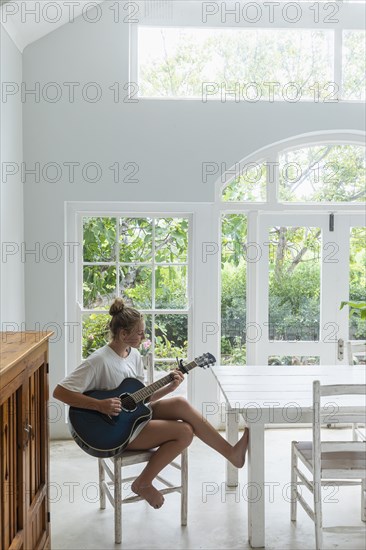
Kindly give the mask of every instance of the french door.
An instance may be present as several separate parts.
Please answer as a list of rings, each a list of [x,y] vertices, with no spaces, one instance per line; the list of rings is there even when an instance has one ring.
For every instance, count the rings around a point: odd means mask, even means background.
[[[347,341],[362,338],[364,329],[349,319],[348,308],[340,309],[341,302],[351,299],[363,299],[357,295],[357,283],[360,288],[365,279],[364,249],[365,217],[360,214],[333,213],[259,213],[257,220],[258,243],[260,252],[255,270],[255,289],[251,319],[255,320],[258,330],[256,341],[247,340],[251,362],[258,364],[331,364],[346,363],[347,357],[345,346]]]

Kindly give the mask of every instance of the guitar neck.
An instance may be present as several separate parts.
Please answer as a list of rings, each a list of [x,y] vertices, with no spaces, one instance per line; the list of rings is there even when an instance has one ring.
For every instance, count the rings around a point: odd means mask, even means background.
[[[140,402],[151,396],[154,392],[170,383],[172,380],[172,372],[157,381],[131,394],[131,398],[132,397],[136,403]],[[197,364],[194,360],[183,367],[179,367],[179,370],[184,373],[188,373],[191,370],[197,366]]]

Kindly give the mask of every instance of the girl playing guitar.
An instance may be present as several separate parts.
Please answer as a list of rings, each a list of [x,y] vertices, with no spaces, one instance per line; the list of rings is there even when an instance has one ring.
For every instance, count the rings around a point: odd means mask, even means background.
[[[138,426],[129,440],[126,450],[145,450],[158,447],[141,473],[131,485],[132,491],[143,498],[154,508],[160,508],[164,502],[164,497],[152,484],[155,477],[191,443],[194,435],[227,459],[235,466],[239,468],[243,467],[248,444],[248,432],[246,428],[242,437],[235,446],[230,445],[208,421],[182,397],[161,398],[174,391],[185,378],[179,369],[172,371],[173,380],[169,384],[153,393],[147,404],[152,410],[152,417]],[[121,414],[121,400],[117,397],[99,400],[83,393],[92,390],[112,390],[118,386],[124,378],[132,377],[144,382],[144,373],[142,359],[138,349],[145,337],[145,326],[143,316],[136,309],[126,306],[121,298],[116,298],[108,311],[112,317],[109,325],[111,336],[110,342],[92,354],[68,376],[61,381],[54,390],[53,397],[73,407],[94,410],[112,417]]]

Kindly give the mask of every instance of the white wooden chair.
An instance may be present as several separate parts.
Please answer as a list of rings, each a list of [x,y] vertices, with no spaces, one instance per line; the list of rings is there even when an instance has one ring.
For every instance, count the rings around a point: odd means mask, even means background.
[[[333,422],[344,422],[363,421],[364,417],[363,407],[352,407],[352,412],[336,415],[330,412],[330,408],[321,408],[321,397],[336,395],[366,395],[366,385],[343,385],[321,386],[319,381],[313,381],[313,441],[292,442],[291,483],[293,490],[291,502],[291,520],[296,522],[297,502],[299,502],[315,524],[316,550],[322,550],[322,535],[323,531],[321,490],[323,485],[356,485],[361,483],[361,520],[366,522],[366,510],[365,506],[366,498],[366,443],[358,441],[328,442],[321,442],[321,425],[328,422],[330,413]],[[309,505],[298,490],[300,485],[305,486],[313,495],[313,510]],[[310,476],[298,467],[299,460],[311,474]]]
[[[122,498],[122,489],[128,484],[132,483],[137,476],[123,477],[122,473],[122,469],[129,466],[138,464],[148,462],[155,451],[154,448],[146,451],[127,451],[116,457],[103,459],[98,459],[99,473],[100,508],[106,509],[106,496],[114,509],[115,544],[121,544],[122,540],[122,504],[133,503],[144,499],[138,496],[133,496]],[[180,483],[175,485],[161,476],[157,476],[157,480],[166,487],[160,490],[163,495],[174,492],[179,492],[181,496],[181,525],[187,525],[187,503],[188,481],[188,453],[186,448],[181,454],[180,462],[172,461],[169,466],[180,470]],[[148,384],[153,383],[153,367],[152,354],[148,354],[144,359],[144,365],[147,369],[147,380]]]
[[[362,341],[348,341],[347,344],[348,361],[349,365],[354,365],[354,358],[361,358],[366,361],[366,342]],[[365,425],[356,424],[354,423],[352,427],[353,440],[366,441],[366,434]]]

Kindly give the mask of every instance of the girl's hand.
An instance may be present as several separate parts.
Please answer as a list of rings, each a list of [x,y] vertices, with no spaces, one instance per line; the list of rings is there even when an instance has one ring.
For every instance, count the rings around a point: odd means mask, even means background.
[[[111,416],[118,416],[120,413],[122,409],[121,401],[118,397],[116,398],[111,398],[107,399],[99,400],[99,405],[98,410],[102,413]]]
[[[168,387],[171,392],[172,392],[182,383],[184,379],[184,375],[183,374],[179,369],[174,369],[176,370],[171,371],[172,381],[167,387]]]

